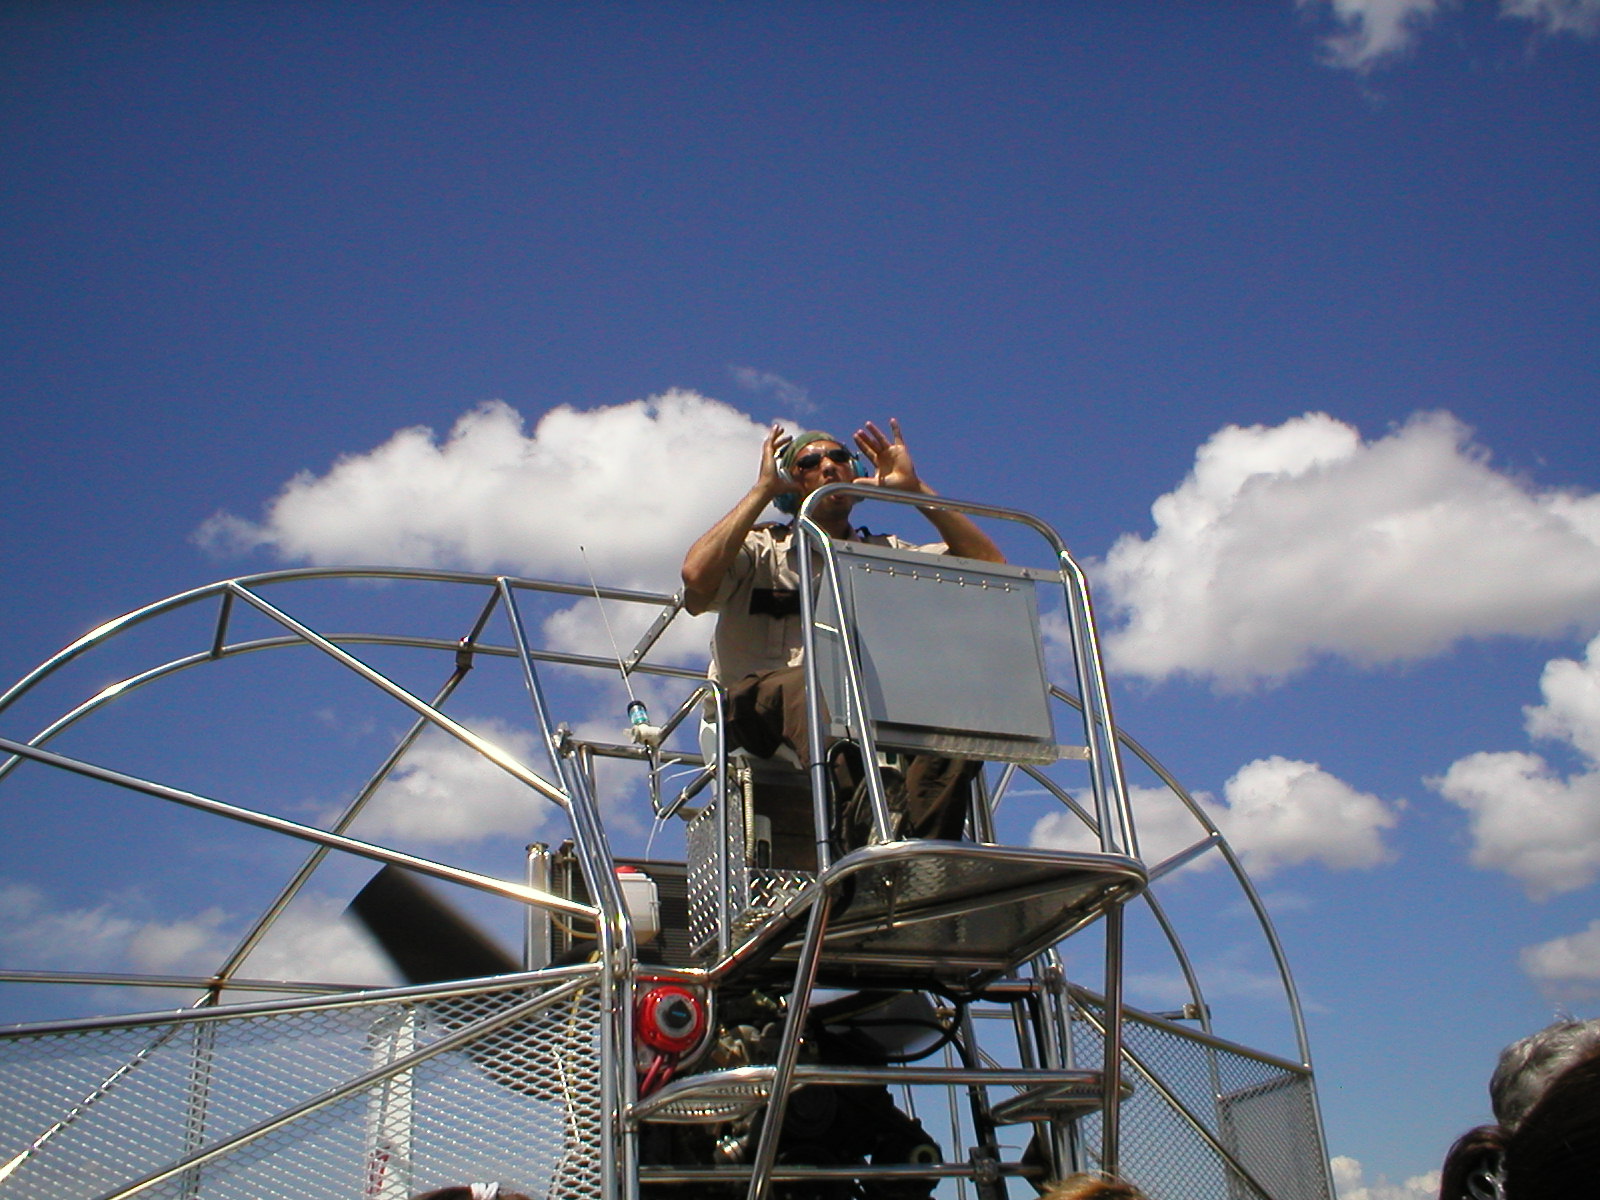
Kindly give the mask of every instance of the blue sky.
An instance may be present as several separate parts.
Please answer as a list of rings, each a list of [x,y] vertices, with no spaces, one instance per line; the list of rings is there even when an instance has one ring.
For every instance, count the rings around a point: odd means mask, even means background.
[[[1600,475],[1595,420],[1600,344],[1600,7],[1592,0],[1266,0],[1251,4],[0,5],[0,388],[6,424],[0,672],[8,681],[106,617],[212,579],[287,562],[399,561],[583,578],[580,542],[605,583],[670,588],[682,547],[743,488],[762,424],[778,418],[843,430],[896,415],[934,487],[1039,513],[1095,566],[1121,720],[1187,783],[1212,797],[1270,897],[1307,1002],[1329,1133],[1346,1200],[1416,1200],[1453,1135],[1488,1116],[1483,1086],[1497,1048],[1565,1011],[1600,1014],[1600,646]],[[15,876],[44,823],[0,852],[0,874]],[[98,896],[62,897],[35,879],[55,908],[106,911]]]

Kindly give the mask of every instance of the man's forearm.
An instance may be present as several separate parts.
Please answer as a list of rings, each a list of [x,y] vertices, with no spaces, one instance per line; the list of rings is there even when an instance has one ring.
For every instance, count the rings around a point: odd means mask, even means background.
[[[997,563],[1005,563],[1005,557],[993,540],[966,514],[945,509],[921,508],[919,510],[935,528],[952,555]],[[921,493],[930,497],[938,495],[923,482],[919,487]]]
[[[758,484],[731,510],[695,542],[688,551],[681,572],[685,590],[685,609],[693,615],[706,611],[714,599],[723,579],[743,546],[745,539],[770,501],[767,489]]]

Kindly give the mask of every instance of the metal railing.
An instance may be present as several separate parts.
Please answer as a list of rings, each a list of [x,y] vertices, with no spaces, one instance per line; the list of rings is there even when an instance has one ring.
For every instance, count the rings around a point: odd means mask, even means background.
[[[0,1197],[359,1196],[390,1200],[412,1189],[500,1174],[555,1197],[633,1197],[639,1189],[638,1128],[624,1117],[636,1096],[631,988],[639,967],[632,924],[614,875],[616,826],[595,763],[616,760],[644,770],[656,825],[709,806],[728,812],[726,774],[686,742],[709,689],[701,673],[657,654],[661,637],[681,612],[676,597],[661,594],[459,572],[314,568],[228,579],[142,608],[86,634],[0,695],[0,721],[10,722],[112,643],[186,614],[208,616],[197,644],[123,672],[84,696],[72,695],[32,732],[0,727],[0,812],[37,823],[50,815],[8,803],[18,784],[52,770],[309,846],[211,973],[125,972],[90,963],[54,971],[26,962],[0,962],[4,988],[179,989],[190,993],[186,1008],[160,1017],[128,1016],[0,1028],[0,1079],[11,1102],[0,1120]],[[1056,702],[1081,707],[1087,748],[1087,789],[1059,782],[1050,767],[1007,767],[986,791],[993,806],[1028,779],[1083,822],[1103,848],[1139,846],[1119,753],[1129,751],[1166,783],[1197,827],[1189,847],[1150,869],[1156,882],[1208,854],[1224,861],[1248,900],[1279,971],[1301,1061],[1294,1065],[1212,1038],[1203,982],[1155,888],[1144,897],[1167,939],[1201,1032],[1134,1014],[1099,1032],[1094,1014],[1123,1007],[1114,987],[1069,1002],[1037,980],[994,1002],[1006,1035],[992,1059],[1045,1068],[1098,1060],[1112,1083],[1128,1071],[1135,1099],[1108,1120],[1040,1128],[1068,1162],[1117,1162],[1156,1199],[1181,1195],[1151,1162],[1158,1129],[1183,1127],[1227,1194],[1290,1200],[1329,1195],[1305,1030],[1286,961],[1260,900],[1221,836],[1178,784],[1113,722],[1083,577],[1052,533],[1073,651],[1073,690],[1056,689]],[[192,675],[287,652],[315,655],[407,717],[391,744],[325,824],[308,824],[57,749],[110,706]],[[330,861],[352,857],[395,865],[593,928],[593,961],[474,985],[356,992],[347,979],[258,979],[248,963],[293,901]],[[584,900],[352,834],[423,735],[445,737],[493,765],[563,822],[585,882]],[[619,665],[627,675],[678,689],[657,747],[572,734],[567,677],[616,679],[617,659],[539,642],[529,605],[590,600],[651,611],[649,627]],[[462,628],[442,637],[434,629],[337,633],[278,597],[301,588],[370,587],[373,583],[460,591],[474,598]],[[544,762],[533,767],[451,715],[476,665],[515,667]],[[1297,1130],[1296,1154],[1317,1158],[1323,1192],[1249,1150],[1250,1130],[1272,1124]],[[379,652],[413,655],[444,668],[427,690],[403,685],[372,661]],[[956,507],[982,517],[1023,517],[990,507],[864,492],[876,500]],[[800,543],[821,557],[824,586],[838,586],[828,547],[812,528]],[[383,1140],[410,1142],[406,1172],[377,1163]],[[1126,1029],[1180,1046],[1171,1062],[1144,1045],[1120,1045]],[[965,1116],[941,1124],[953,1152],[977,1137]],[[240,1005],[223,999],[252,989],[304,997]],[[1107,930],[1107,979],[1121,979],[1115,929]],[[501,1035],[526,1025],[532,1040],[518,1049]],[[961,1196],[967,1186],[953,1166],[938,1173]],[[498,995],[523,997],[518,1008],[480,1007]],[[1260,1064],[1260,1075],[1230,1076],[1235,1061]],[[598,1062],[608,1066],[580,1079],[573,1071]]]

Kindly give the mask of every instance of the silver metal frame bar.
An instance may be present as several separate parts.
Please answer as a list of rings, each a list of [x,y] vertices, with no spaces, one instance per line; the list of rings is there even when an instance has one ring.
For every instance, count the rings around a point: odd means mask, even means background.
[[[601,1061],[627,1064],[631,1059],[633,1013],[631,1004],[617,1002],[623,985],[631,982],[636,957],[631,923],[615,872],[615,863],[588,777],[570,755],[564,755],[529,646],[526,629],[516,597],[505,579],[498,586],[511,623],[523,668],[525,682],[553,768],[563,780],[573,834],[575,852],[589,895],[596,905],[596,937],[602,1010],[610,1018],[601,1023]],[[637,1155],[624,1154],[621,1172],[617,1160],[621,1132],[619,1113],[636,1098],[637,1077],[632,1070],[600,1071],[602,1098],[601,1174],[604,1200],[613,1200],[620,1185],[628,1196],[636,1191]]]
[[[320,846],[314,849],[297,872],[239,942],[217,972],[219,979],[230,978],[303,888],[329,851]],[[342,835],[352,826],[372,797],[429,724],[427,717],[419,716],[333,824],[330,831]],[[453,671],[429,704],[430,709],[438,710],[465,678],[472,666],[470,646],[482,632],[499,600],[496,593],[483,608],[472,629],[462,640]],[[224,603],[232,601],[229,593]]]
[[[549,893],[536,890],[344,836],[328,832],[117,772],[109,769],[0,737],[0,750],[67,771],[261,828],[383,863],[398,866],[453,883],[592,920],[599,918],[598,910]]]
[[[0,713],[46,677],[91,648],[117,634],[160,615],[212,597],[221,598],[223,608],[218,631],[226,625],[232,595],[254,587],[313,579],[376,579],[467,584],[495,587],[503,580],[515,590],[537,591],[588,598],[598,594],[600,598],[667,606],[678,603],[677,598],[664,594],[543,580],[523,579],[478,573],[412,568],[358,567],[308,567],[258,573],[220,581],[168,597],[103,623],[46,660],[0,695]],[[587,662],[614,668],[615,661],[584,656]],[[687,677],[699,677],[693,672],[683,672]]]
[[[0,1036],[8,1040],[133,1028],[158,1027],[237,1018],[343,1010],[393,1002],[398,1003],[457,998],[527,986],[565,986],[568,982],[587,980],[597,972],[593,964],[579,964],[516,974],[438,984],[419,985],[283,1000],[207,1006],[159,1012],[96,1017],[0,1026]]]
[[[1052,549],[1057,563],[1056,578],[1063,588],[1080,694],[1088,762],[1102,851],[1138,857],[1138,845],[1119,752],[1119,744],[1096,633],[1087,578],[1055,531],[1032,515],[990,504],[926,496],[845,482],[821,486],[802,501],[795,524],[799,545],[798,559],[810,741],[808,765],[812,775],[819,869],[829,863],[826,822],[827,780],[821,714],[820,667],[816,653],[816,606],[810,556],[813,542],[821,554],[826,587],[831,589],[842,626],[850,621],[831,538],[809,516],[820,499],[836,494],[1012,522],[1034,530]],[[1107,998],[1113,1007],[1102,1068],[1106,1094],[1102,1132],[1102,1166],[1114,1174],[1118,1163],[1121,1052],[1119,1015],[1122,998],[1122,912],[1116,907],[1106,913],[1105,962]],[[848,713],[842,716],[859,738],[877,839],[887,838],[890,816],[882,782],[876,769],[876,744],[861,692],[860,669],[848,630],[840,629]]]
[[[600,1033],[616,1071],[605,1073],[606,1114],[624,1111],[634,1092],[631,1004],[618,1003],[634,980],[631,929],[615,878],[585,751],[569,757],[555,731],[534,664],[549,662],[610,672],[619,669],[615,659],[542,649],[529,645],[516,600],[528,591],[651,605],[662,609],[621,667],[625,675],[637,672],[703,683],[702,673],[644,660],[681,608],[681,597],[461,572],[394,569],[309,568],[261,573],[194,589],[107,622],[51,657],[0,696],[3,712],[42,681],[87,651],[138,624],[195,603],[217,600],[218,610],[206,650],[130,676],[106,687],[58,719],[26,744],[0,737],[0,779],[27,759],[315,844],[308,869],[332,848],[595,923],[601,952],[598,966],[539,972],[540,983],[572,971],[608,996]],[[538,888],[493,879],[344,836],[345,818],[330,833],[124,774],[42,749],[45,742],[119,696],[192,666],[259,650],[308,646],[320,650],[417,714],[417,720],[351,803],[357,809],[386,776],[411,740],[433,723],[565,810],[572,823],[578,860],[596,903],[584,906]],[[1284,983],[1302,1061],[1297,1071],[1310,1076],[1310,1059],[1300,1002],[1280,944],[1259,896],[1224,839],[1180,785],[1112,721],[1086,581],[1059,538],[1034,517],[992,506],[855,487],[864,498],[1015,521],[1039,531],[1055,551],[1065,595],[1081,700],[1054,688],[1054,695],[1079,708],[1086,727],[1087,755],[1097,811],[1094,819],[1046,779],[1046,785],[1102,838],[1102,845],[1136,853],[1136,834],[1122,774],[1121,749],[1133,750],[1179,798],[1207,834],[1154,868],[1151,879],[1161,878],[1215,847],[1222,854],[1257,915]],[[419,698],[373,669],[345,648],[369,644],[519,659],[552,763],[549,781],[504,754],[498,760],[483,741],[439,712],[458,678],[454,675],[432,701]],[[487,600],[472,634],[460,642],[432,638],[375,634],[318,635],[255,592],[272,585],[318,579],[383,579],[482,586]],[[218,987],[318,992],[335,986],[228,978],[301,881],[296,877],[213,979],[0,971],[0,981],[137,984],[148,986],[203,987],[215,1002]],[[276,1013],[298,1008],[367,1003],[380,996],[463,994],[506,986],[506,979],[465,986],[399,989],[357,995],[187,1009],[169,1017],[172,1029],[246,1012]],[[605,1137],[607,1199],[632,1192],[639,1180],[635,1153],[624,1149],[637,1128],[613,1123]],[[827,541],[802,512],[800,554],[821,553],[823,578],[813,582],[809,567],[800,574],[807,612],[815,612],[815,583],[839,591],[839,569]],[[1187,1039],[1206,1045],[1210,1027],[1195,972],[1154,894],[1145,892],[1200,1010],[1204,1033],[1174,1026]],[[230,643],[228,638],[240,601],[291,631],[288,635]],[[20,1038],[66,1028],[98,1029],[161,1023],[148,1016],[13,1027],[0,1033]],[[491,612],[503,603],[514,635],[511,647],[477,641]],[[1121,961],[1107,928],[1107,1007],[1119,1009]],[[865,727],[858,682],[859,664],[850,661],[846,673],[848,713],[839,714]],[[727,779],[717,771],[690,785],[666,811],[679,811],[695,789],[715,780],[722,793],[718,813],[728,814]],[[813,719],[810,764],[814,788],[825,784],[821,722]],[[868,790],[881,836],[888,823],[886,798],[876,772],[868,772]],[[1105,1038],[1112,1085],[1123,1056],[1120,1044],[1110,1053],[1121,1022],[1111,1021],[1112,1037]],[[802,1176],[768,1164],[766,1184],[752,1173],[752,1195],[773,1181]],[[1272,1057],[1211,1038],[1219,1048],[1291,1069]],[[719,915],[719,942],[727,953],[732,919],[725,906]],[[818,821],[819,862],[828,861],[827,829]],[[1322,1136],[1321,1117],[1314,1089],[1308,1089],[1318,1138]],[[1107,1138],[1116,1142],[1114,1105],[1107,1110]],[[1009,767],[993,799],[998,805],[1014,772]],[[717,721],[718,761],[725,761],[724,729]],[[696,706],[693,697],[673,718],[680,721]],[[1049,1059],[1048,1036],[1040,1032],[1041,1053]],[[817,662],[808,642],[807,663]]]

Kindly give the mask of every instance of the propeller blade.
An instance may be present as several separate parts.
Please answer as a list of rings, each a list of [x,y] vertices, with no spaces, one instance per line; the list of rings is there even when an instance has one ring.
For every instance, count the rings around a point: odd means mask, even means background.
[[[427,888],[414,873],[391,865],[383,868],[353,899],[347,910],[371,933],[405,979],[414,985],[515,973],[522,969],[519,962]]]

